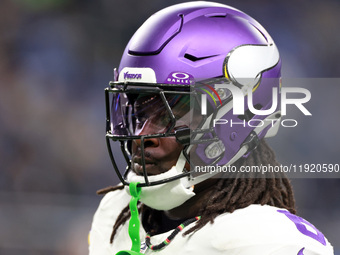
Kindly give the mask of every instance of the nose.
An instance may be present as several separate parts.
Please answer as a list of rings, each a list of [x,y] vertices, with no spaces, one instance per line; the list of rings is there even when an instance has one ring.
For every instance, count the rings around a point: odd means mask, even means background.
[[[155,125],[153,125],[151,121],[150,122],[149,120],[144,123],[143,127],[136,132],[136,135],[148,135],[158,133],[161,131],[156,129],[155,130]],[[159,146],[159,138],[145,138],[143,139],[144,143],[144,148],[151,147],[155,147]],[[138,147],[141,147],[142,139],[138,139],[134,140],[134,142]]]
[[[151,147],[158,147],[159,145],[159,138],[147,138],[145,139],[144,140],[144,148]],[[142,139],[137,139],[133,141],[135,142],[134,143],[139,147],[141,147],[142,141]]]

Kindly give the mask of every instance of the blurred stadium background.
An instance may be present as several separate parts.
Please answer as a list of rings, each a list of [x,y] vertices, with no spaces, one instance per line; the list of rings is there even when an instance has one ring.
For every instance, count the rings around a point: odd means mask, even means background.
[[[0,0],[0,254],[12,255],[59,254],[78,255],[87,253],[87,237],[93,215],[100,200],[95,194],[96,190],[117,183],[106,149],[104,136],[105,128],[104,90],[112,76],[113,67],[117,67],[125,45],[136,29],[153,13],[169,5],[184,1],[146,0],[44,0]],[[323,86],[316,87],[312,93],[312,101],[308,106],[314,117],[301,122],[296,129],[281,129],[280,135],[270,141],[282,163],[339,163],[340,144],[339,131],[340,86],[336,86],[340,71],[340,18],[340,0],[291,1],[263,0],[244,1],[228,0],[220,2],[239,8],[255,18],[268,30],[278,45],[283,61],[283,77],[305,77],[311,80],[322,79]],[[325,234],[336,249],[336,254],[340,255],[340,179],[308,179],[293,179],[299,215],[309,220]]]

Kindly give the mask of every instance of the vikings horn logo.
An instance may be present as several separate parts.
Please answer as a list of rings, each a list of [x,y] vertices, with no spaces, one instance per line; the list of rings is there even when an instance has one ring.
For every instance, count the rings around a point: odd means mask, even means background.
[[[279,61],[279,53],[276,45],[273,43],[268,45],[242,45],[233,49],[227,56],[224,61],[223,68],[223,72],[225,77],[232,82],[242,87],[242,90],[247,90],[248,88],[252,88],[254,92],[260,83],[263,72],[275,66]]]

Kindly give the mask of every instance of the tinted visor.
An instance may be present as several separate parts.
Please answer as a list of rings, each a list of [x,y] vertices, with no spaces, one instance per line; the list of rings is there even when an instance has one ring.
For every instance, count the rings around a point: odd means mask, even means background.
[[[111,114],[111,118],[110,127],[112,135],[117,136],[134,136],[160,134],[167,134],[172,132],[176,129],[182,127],[189,127],[193,124],[192,119],[194,111],[190,110],[190,94],[179,94],[172,92],[148,92],[131,90],[133,91],[117,92],[112,93]]]

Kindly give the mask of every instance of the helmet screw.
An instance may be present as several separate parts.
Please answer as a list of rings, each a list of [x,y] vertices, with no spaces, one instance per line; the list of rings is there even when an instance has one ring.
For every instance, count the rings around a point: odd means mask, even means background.
[[[236,132],[232,132],[230,135],[230,140],[233,141],[237,138],[237,133]]]

